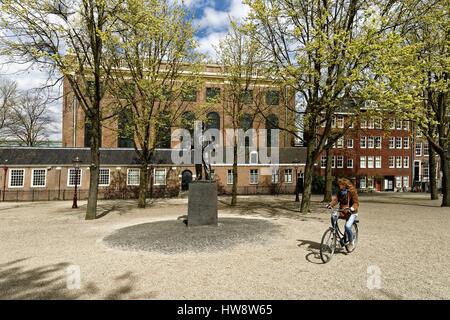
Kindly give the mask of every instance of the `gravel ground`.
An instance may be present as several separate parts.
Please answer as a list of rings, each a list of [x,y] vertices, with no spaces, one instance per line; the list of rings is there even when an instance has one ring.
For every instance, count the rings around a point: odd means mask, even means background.
[[[0,203],[0,299],[295,299],[450,299],[450,249],[450,209],[439,207],[439,201],[431,201],[423,194],[384,194],[373,196],[361,196],[360,231],[358,247],[352,254],[338,251],[330,263],[323,265],[318,255],[319,242],[329,223],[329,212],[321,208],[318,197],[313,199],[313,212],[308,215],[299,214],[292,197],[241,197],[239,207],[231,209],[226,203],[228,199],[221,199],[219,217],[224,225],[215,231],[214,241],[206,244],[198,234],[186,239],[187,231],[177,219],[187,211],[186,199],[178,199],[155,201],[148,209],[139,210],[133,201],[107,201],[99,203],[101,218],[95,221],[84,221],[85,202],[79,210],[72,210],[70,202]],[[80,289],[67,289],[74,266],[80,270]],[[137,242],[131,235],[136,232],[153,243]],[[119,241],[119,248],[112,245],[107,240]],[[164,230],[175,230],[176,235],[165,234]],[[202,250],[193,250],[197,243],[202,244]],[[134,244],[130,251],[123,243]],[[150,234],[143,232],[149,228],[154,231]],[[176,248],[169,255],[167,248]]]

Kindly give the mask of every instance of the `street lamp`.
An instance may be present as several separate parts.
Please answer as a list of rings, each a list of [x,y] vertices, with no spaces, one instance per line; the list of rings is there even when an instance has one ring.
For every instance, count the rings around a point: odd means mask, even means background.
[[[81,161],[78,156],[73,160],[73,164],[75,169],[75,187],[73,199],[73,203],[72,207],[73,209],[78,208],[77,201],[77,188],[79,181],[79,177],[80,165]]]
[[[2,199],[3,203],[5,201],[6,185],[7,173],[8,169],[7,165],[8,161],[6,158],[4,161],[4,178]]]

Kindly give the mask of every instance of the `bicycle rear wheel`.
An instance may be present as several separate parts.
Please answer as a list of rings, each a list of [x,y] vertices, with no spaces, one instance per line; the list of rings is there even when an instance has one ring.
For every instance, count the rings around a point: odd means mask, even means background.
[[[356,247],[358,240],[358,227],[356,223],[353,223],[352,227],[352,231],[354,239],[354,243],[353,245],[349,245],[345,246],[348,253],[350,253],[354,251]]]
[[[320,254],[321,260],[325,263],[329,262],[332,258],[336,247],[336,238],[334,229],[330,228],[328,229],[327,229],[323,235],[321,242],[320,249]]]

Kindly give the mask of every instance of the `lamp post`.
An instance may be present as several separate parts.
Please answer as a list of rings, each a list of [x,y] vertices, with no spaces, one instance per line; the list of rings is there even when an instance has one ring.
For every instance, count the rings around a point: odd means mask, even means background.
[[[81,161],[78,156],[73,160],[73,164],[75,169],[75,186],[73,199],[73,203],[72,208],[74,209],[78,208],[77,201],[77,188],[79,181],[79,177],[80,165]]]
[[[5,199],[6,185],[7,173],[8,169],[7,165],[8,161],[6,158],[4,161],[4,176],[3,187],[2,200],[4,203]]]

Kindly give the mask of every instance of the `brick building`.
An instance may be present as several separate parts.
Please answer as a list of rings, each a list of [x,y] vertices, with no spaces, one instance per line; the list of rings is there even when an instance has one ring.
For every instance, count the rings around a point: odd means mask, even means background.
[[[412,185],[412,168],[414,161],[414,135],[410,121],[398,119],[385,119],[384,125],[381,119],[377,120],[373,119],[365,120],[362,115],[335,144],[332,149],[333,158],[332,163],[333,176],[342,176],[349,177],[361,191],[409,191]],[[338,128],[344,128],[344,124],[351,119],[345,114],[335,115],[331,127]],[[325,175],[326,161],[326,154],[321,154],[319,169],[320,175]]]

